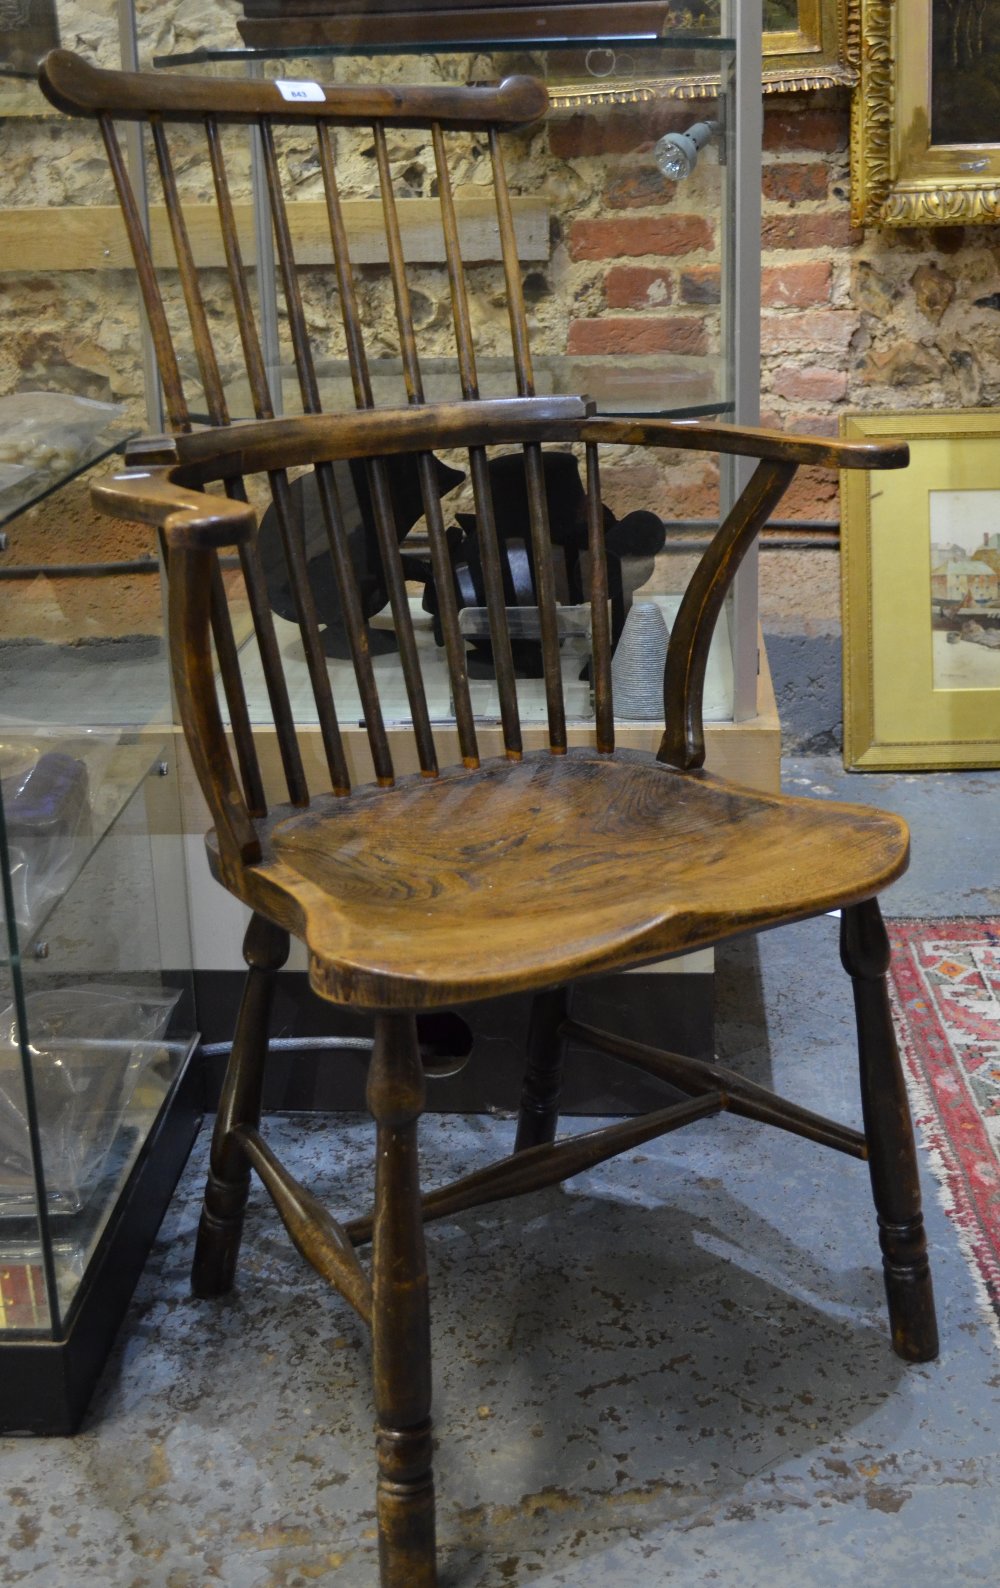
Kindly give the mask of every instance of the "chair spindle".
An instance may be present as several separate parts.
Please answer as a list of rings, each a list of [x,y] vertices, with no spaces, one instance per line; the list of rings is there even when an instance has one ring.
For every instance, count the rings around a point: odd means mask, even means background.
[[[320,463],[315,466],[317,488],[339,594],[377,781],[391,785],[395,776],[373,669],[356,576],[346,549],[346,535],[334,474],[330,465]],[[285,200],[271,125],[262,118],[261,135],[264,164],[275,240],[303,409],[307,413],[320,413],[321,403]],[[403,591],[404,612],[397,614],[398,590],[402,583],[400,573],[395,582],[397,600],[392,607],[398,627],[410,625],[411,673],[416,656],[409,611]],[[394,541],[390,556],[381,548],[387,580],[393,590],[393,560],[398,564],[398,552]],[[303,595],[315,610],[309,581]],[[420,695],[413,706],[415,724],[420,716]],[[401,654],[407,649],[405,641],[400,639]],[[431,739],[428,721],[424,738]],[[424,703],[423,718],[428,717]]]
[[[505,751],[509,758],[520,759],[523,748],[503,576],[486,449],[474,446],[468,452],[476,513],[476,532],[486,597],[489,629],[499,700]]]
[[[400,344],[401,360],[408,402],[424,403],[424,389],[412,317],[411,304],[399,221],[384,130],[380,124],[373,126],[373,135],[387,243],[389,265]]]
[[[464,399],[477,399],[479,392],[470,310],[453,193],[443,131],[439,123],[435,123],[432,132],[446,259],[454,322],[462,395]]]
[[[539,617],[550,748],[555,753],[565,753],[567,741],[551,542],[541,446],[530,444],[523,447],[535,589]]]
[[[104,114],[99,117],[100,128],[134,259],[143,303],[157,360],[170,425],[176,432],[188,432],[191,427],[190,416],[164,305],[160,292],[149,243],[111,116]]]
[[[609,583],[599,469],[599,448],[589,442],[586,447],[586,482],[592,635],[592,679],[594,695],[596,742],[599,751],[611,753],[615,745],[613,704],[611,678],[611,636],[609,616]]]
[[[343,216],[330,129],[323,123],[318,123],[316,128],[320,162],[324,185],[331,238],[333,261],[337,282],[348,357],[356,404],[360,409],[373,407],[373,394],[346,228]]]
[[[465,643],[459,627],[458,609],[443,514],[434,476],[432,454],[423,453],[418,456],[418,467],[438,608],[450,678],[460,750],[464,764],[472,769],[479,765],[478,743],[469,685]]]
[[[489,141],[509,320],[518,394],[524,396],[535,395],[535,385],[521,273],[512,208],[497,128],[490,128]]]

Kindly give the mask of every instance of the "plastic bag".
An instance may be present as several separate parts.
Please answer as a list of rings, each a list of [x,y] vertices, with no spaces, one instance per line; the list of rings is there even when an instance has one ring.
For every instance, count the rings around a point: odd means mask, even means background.
[[[51,1212],[79,1211],[98,1177],[118,1133],[137,1083],[163,1056],[162,1040],[180,992],[119,985],[111,987],[79,987],[39,991],[26,998],[29,1051],[48,1204]],[[28,1212],[34,1204],[34,1184],[15,1008],[11,1004],[0,1012],[0,1213]]]
[[[0,513],[13,512],[21,503],[30,501],[47,482],[64,478],[83,467],[98,450],[97,439],[125,417],[123,406],[57,392],[22,392],[0,397]]]
[[[14,914],[18,926],[28,934],[52,901],[59,897],[71,881],[81,852],[89,844],[91,833],[90,781],[86,761],[62,748],[45,749],[44,744],[26,745],[0,744],[0,792],[7,835]]]
[[[96,438],[112,424],[122,419],[125,411],[121,405],[101,402],[69,394],[50,392],[22,392],[0,397],[0,463],[42,471],[60,472],[74,467]]]

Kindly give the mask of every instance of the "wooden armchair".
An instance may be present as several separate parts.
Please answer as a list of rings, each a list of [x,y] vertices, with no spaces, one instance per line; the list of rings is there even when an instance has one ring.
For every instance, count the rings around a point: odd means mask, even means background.
[[[220,1295],[232,1286],[251,1168],[258,1171],[297,1247],[372,1327],[382,1584],[424,1588],[436,1581],[425,1221],[549,1185],[697,1118],[731,1111],[868,1162],[878,1220],[893,1347],[906,1360],[932,1359],[938,1348],[910,1120],[885,989],[888,947],[875,895],[906,868],[908,835],[900,819],[863,808],[752,793],[705,772],[701,702],[710,637],[737,566],[801,464],[888,469],[907,463],[903,444],[839,444],[721,426],[595,417],[580,398],[536,396],[500,132],[542,115],[546,93],[531,79],[510,79],[495,89],[329,86],[309,103],[285,99],[275,84],[106,73],[59,51],[42,67],[43,90],[65,112],[96,117],[104,134],[153,332],[172,436],[148,443],[126,471],[95,489],[103,508],[161,530],[168,558],[172,663],[187,742],[214,822],[207,850],[214,876],[254,911],[244,947],[250,969],[215,1134],[192,1283],[198,1296]],[[842,908],[842,961],[855,986],[864,1133],[820,1117],[718,1066],[659,1051],[574,1022],[569,1007],[573,982],[835,909]],[[656,757],[615,749],[600,473],[603,450],[620,446],[733,453],[759,460],[750,482],[702,557],[672,630],[664,680],[665,731]],[[307,944],[312,985],[322,998],[371,1012],[376,1032],[367,1093],[378,1139],[373,1212],[341,1227],[275,1158],[259,1125],[270,991],[293,932]],[[520,1119],[512,1154],[491,1168],[429,1192],[422,1190],[416,1134],[426,1089],[416,1026],[417,1013],[527,989],[535,993]],[[387,140],[403,128],[426,128],[436,169],[462,399],[446,405],[425,402]],[[546,444],[577,449],[586,474],[595,731],[589,748],[568,748],[541,459]],[[490,148],[517,395],[483,401],[447,151],[449,135],[472,130]],[[289,124],[315,141],[356,410],[323,415],[275,136]],[[334,130],[363,126],[380,176],[388,261],[408,406],[376,408],[338,181]],[[275,418],[230,196],[223,134],[230,122],[258,128],[303,416]],[[487,461],[494,447],[523,450],[544,662],[548,748],[524,752]],[[420,770],[397,776],[336,494],[335,465],[364,459]],[[474,497],[502,719],[496,755],[473,711],[433,459],[460,454]],[[386,459],[416,458],[454,705],[453,765],[440,766],[394,522]],[[219,310],[207,311],[170,148],[176,122],[204,136],[225,253],[224,274],[257,418],[231,424],[215,341]],[[289,504],[289,470],[314,469],[366,728],[370,771],[352,788],[351,748],[338,718],[316,610]],[[666,1081],[685,1101],[556,1142],[562,1048],[569,1037]],[[247,482],[266,480],[278,519],[314,701],[315,729],[297,733],[257,550]],[[145,240],[114,127],[116,117],[149,123],[176,260],[169,305]],[[271,798],[240,667],[252,650],[264,675],[283,788]],[[169,321],[183,298],[210,427],[195,430]],[[229,613],[235,584],[253,619],[254,643],[240,644]],[[239,577],[220,569],[220,549],[239,560]],[[373,1245],[370,1270],[356,1252]]]

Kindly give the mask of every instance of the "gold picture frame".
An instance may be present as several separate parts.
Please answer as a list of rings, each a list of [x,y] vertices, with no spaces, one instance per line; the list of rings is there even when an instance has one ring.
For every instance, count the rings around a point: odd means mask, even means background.
[[[860,37],[857,0],[793,0],[789,0],[787,9],[795,14],[794,25],[778,30],[765,30],[763,37],[763,92],[771,94],[855,86],[859,79]],[[690,76],[669,88],[670,97],[681,99],[713,98],[719,91],[718,75]]]
[[[1000,766],[1000,418],[994,412],[967,411],[871,413],[843,417],[840,435],[851,440],[903,437],[911,444],[911,463],[904,471],[843,474],[841,478],[845,765],[854,770],[916,770]]]
[[[981,135],[987,128],[973,123],[990,121],[988,97],[979,90],[983,36],[977,25],[961,35],[941,35],[935,72],[935,19],[942,30],[956,8],[942,9],[935,15],[932,0],[860,0],[860,80],[853,104],[852,135],[852,218],[855,224],[913,227],[996,223],[1000,218],[1000,142]],[[956,126],[950,142],[946,114],[942,115],[941,86],[953,76],[959,86],[963,72],[967,75],[965,127]],[[996,60],[986,74],[991,94],[1000,65]],[[941,44],[947,45],[947,71],[941,71]],[[933,121],[941,123],[935,136]]]
[[[855,86],[859,79],[860,39],[858,0],[785,0],[785,7],[794,17],[794,26],[764,31],[762,84],[764,95]],[[604,84],[580,80],[570,72],[568,81],[549,80],[550,107],[574,110],[600,104],[642,103],[665,97],[683,101],[715,100],[720,93],[719,69],[703,71],[687,70],[674,77],[653,76],[629,82],[610,80]],[[621,12],[616,14],[616,25],[621,25]]]

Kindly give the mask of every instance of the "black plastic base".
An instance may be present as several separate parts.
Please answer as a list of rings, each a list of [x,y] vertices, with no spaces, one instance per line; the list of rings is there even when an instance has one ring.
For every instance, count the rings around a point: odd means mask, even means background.
[[[203,1073],[201,1064],[191,1053],[143,1149],[108,1224],[69,1313],[63,1337],[54,1341],[12,1332],[0,1334],[0,1431],[6,1434],[67,1435],[75,1432],[84,1416],[152,1244],[200,1126],[203,1103]]]

